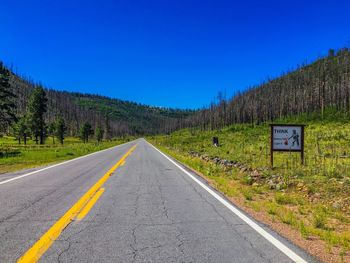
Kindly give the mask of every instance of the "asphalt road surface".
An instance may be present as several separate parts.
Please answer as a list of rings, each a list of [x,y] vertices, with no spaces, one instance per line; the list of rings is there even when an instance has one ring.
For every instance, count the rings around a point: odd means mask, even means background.
[[[291,262],[296,261],[292,254],[298,258],[310,262],[316,262],[310,256],[264,226],[253,223],[258,227],[253,227],[230,209],[225,203],[225,199],[212,190],[203,189],[204,182],[195,175],[187,173],[144,140],[140,139],[135,141],[106,150],[10,181],[7,179],[16,178],[22,174],[13,174],[0,175],[0,262],[15,262],[24,255],[76,204],[78,200],[116,164],[132,146],[137,145],[135,149],[116,169],[103,185],[104,190],[93,204],[85,217],[80,220],[72,220],[52,242],[40,253],[39,262]]]

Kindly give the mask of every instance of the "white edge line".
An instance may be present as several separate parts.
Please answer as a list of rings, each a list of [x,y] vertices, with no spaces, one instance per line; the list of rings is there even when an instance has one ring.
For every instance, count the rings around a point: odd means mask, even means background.
[[[103,150],[95,152],[85,155],[79,157],[53,165],[28,173],[22,175],[9,179],[5,180],[0,182],[0,185],[2,185],[19,179],[35,174],[52,168],[69,163],[74,161],[88,157],[96,154],[116,148],[130,143],[135,141],[136,140],[128,142],[119,145],[113,146]]]
[[[161,151],[153,145],[151,143],[147,142],[149,144],[183,172],[208,192],[220,202],[241,219],[246,223],[267,240],[287,256],[295,262],[302,263],[306,263],[306,261],[294,252],[280,241],[274,237],[260,226],[244,214],[230,203],[210,188],[182,167]]]

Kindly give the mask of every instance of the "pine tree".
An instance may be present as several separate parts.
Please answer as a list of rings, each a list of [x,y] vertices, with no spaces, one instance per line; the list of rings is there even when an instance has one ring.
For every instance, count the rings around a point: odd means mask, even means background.
[[[97,127],[95,131],[95,134],[97,142],[99,143],[101,142],[103,138],[104,130],[99,127]]]
[[[88,142],[89,138],[89,136],[93,134],[93,131],[91,127],[91,124],[87,122],[86,122],[81,126],[80,131],[80,137],[83,141],[84,143]]]
[[[32,133],[35,138],[36,143],[38,144],[38,139],[40,139],[40,144],[44,144],[45,132],[45,125],[44,114],[46,113],[47,109],[47,100],[45,90],[40,86],[34,89],[29,99],[28,110],[29,108],[29,114],[30,126]]]
[[[56,136],[60,143],[63,145],[65,135],[67,128],[64,119],[61,117],[59,117],[56,121],[55,126],[55,130]]]
[[[10,84],[10,73],[3,65],[1,61],[0,63],[0,129],[4,132],[9,125],[11,125],[12,122],[16,120],[15,111],[16,106],[15,105],[14,100],[16,96],[15,95],[12,91]]]
[[[48,135],[52,137],[52,141],[54,145],[55,143],[55,136],[56,126],[54,122],[53,122],[49,124],[48,127]]]
[[[23,141],[26,146],[28,136],[30,135],[30,131],[28,125],[28,120],[26,116],[24,116],[20,118],[19,119],[13,126],[14,136],[18,139],[18,143],[21,144],[21,140],[23,137]]]
[[[105,115],[105,138],[108,142],[110,140],[111,134],[111,130],[109,116],[107,112]]]

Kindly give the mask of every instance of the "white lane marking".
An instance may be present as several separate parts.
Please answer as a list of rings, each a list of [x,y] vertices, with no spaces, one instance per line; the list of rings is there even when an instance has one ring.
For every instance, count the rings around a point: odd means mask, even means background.
[[[35,171],[18,176],[10,179],[5,180],[0,182],[0,186],[1,185],[20,179],[34,174],[53,168],[62,165],[88,157],[105,151],[110,150],[114,148],[117,148],[121,146],[126,145],[135,141],[136,140],[132,141],[115,146],[99,151],[95,152],[82,156],[66,161],[53,165],[40,169]]]
[[[306,261],[277,239],[270,234],[248,217],[222,197],[202,182],[193,175],[187,171],[182,167],[157,148],[148,142],[147,143],[149,144],[167,159],[182,171],[214,197],[231,211],[251,227],[272,244],[292,260],[299,263],[306,263]]]

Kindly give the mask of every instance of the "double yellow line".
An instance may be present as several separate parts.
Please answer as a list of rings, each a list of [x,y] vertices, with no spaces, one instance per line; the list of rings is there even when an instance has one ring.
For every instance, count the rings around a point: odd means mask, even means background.
[[[117,168],[125,163],[126,158],[134,151],[137,145],[134,145],[113,167],[109,169],[110,170],[78,200],[57,222],[16,262],[24,263],[22,262],[37,262],[40,258],[48,249],[52,244],[59,236],[65,227],[73,221],[83,219],[97,201],[104,191],[103,185]]]

